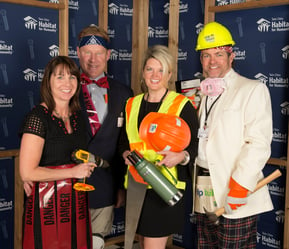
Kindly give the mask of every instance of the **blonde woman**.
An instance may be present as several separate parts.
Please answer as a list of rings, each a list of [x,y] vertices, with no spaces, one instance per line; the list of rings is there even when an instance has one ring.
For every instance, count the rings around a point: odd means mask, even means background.
[[[165,249],[169,235],[176,233],[182,233],[185,220],[189,218],[185,216],[186,194],[186,182],[191,181],[192,163],[197,153],[197,136],[198,122],[196,112],[192,104],[188,98],[173,91],[168,90],[169,81],[170,81],[174,66],[174,61],[173,57],[166,46],[156,45],[147,49],[145,55],[142,70],[143,82],[146,89],[146,92],[129,99],[126,106],[126,124],[121,137],[120,144],[120,152],[128,166],[130,163],[127,157],[131,150],[136,149],[134,145],[138,144],[138,151],[144,155],[146,152],[146,146],[145,142],[136,143],[136,141],[140,141],[139,134],[135,134],[134,127],[138,127],[145,116],[150,112],[169,113],[179,116],[185,120],[190,127],[192,140],[186,149],[180,152],[164,151],[154,151],[152,157],[161,154],[164,158],[157,164],[162,165],[171,171],[177,181],[176,187],[180,189],[185,193],[183,197],[175,206],[170,206],[166,203],[156,194],[154,190],[141,183],[136,181],[130,170],[130,166],[127,175],[128,179],[127,190],[127,210],[133,209],[133,205],[137,202],[140,206],[141,210],[138,220],[136,232],[139,236],[141,247],[145,249]],[[126,226],[126,237],[134,233],[133,226],[129,226],[131,214],[127,211]],[[142,197],[141,192],[137,195],[138,187],[143,185],[146,190]],[[130,198],[130,190],[136,191],[137,198]],[[130,249],[130,243],[127,237],[125,248]],[[155,164],[155,159],[150,161]]]

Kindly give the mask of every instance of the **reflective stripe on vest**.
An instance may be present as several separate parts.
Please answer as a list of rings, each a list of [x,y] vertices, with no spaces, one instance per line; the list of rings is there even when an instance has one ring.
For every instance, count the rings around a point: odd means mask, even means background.
[[[140,152],[144,157],[147,160],[154,163],[158,160],[161,160],[163,156],[158,154],[150,147],[141,140],[139,136],[138,127],[138,116],[140,107],[144,94],[141,94],[131,98],[127,101],[126,110],[126,131],[127,133],[131,151],[136,150]],[[189,100],[189,99],[184,96],[171,90],[163,101],[158,112],[161,113],[165,113],[179,116],[184,106]],[[177,168],[175,167],[164,169],[160,167],[162,174],[169,180],[179,189],[185,189],[185,182],[179,181],[175,184],[174,180],[179,178],[177,178]],[[145,184],[147,184],[139,174],[133,166],[129,166],[129,170],[132,175],[136,181]],[[125,183],[125,187],[127,187],[127,177],[126,175]],[[175,179],[170,175],[171,173]],[[170,173],[167,172],[169,169]]]

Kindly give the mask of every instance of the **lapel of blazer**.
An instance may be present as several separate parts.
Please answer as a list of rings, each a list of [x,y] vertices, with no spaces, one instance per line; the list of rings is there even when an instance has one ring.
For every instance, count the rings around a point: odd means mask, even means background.
[[[113,84],[111,84],[110,80],[108,77],[109,84],[109,88],[107,90],[108,107],[108,111],[106,117],[104,119],[102,124],[100,128],[94,137],[92,136],[92,132],[90,128],[90,124],[88,118],[88,116],[85,108],[85,112],[87,117],[87,125],[88,129],[89,137],[93,139],[97,138],[98,135],[106,124],[105,124],[107,121],[109,116],[113,110],[114,100],[113,102],[114,97],[114,93],[115,93],[114,89]],[[85,104],[84,105],[85,107]]]
[[[79,99],[82,111],[83,117],[84,117],[87,129],[87,132],[90,139],[92,136],[92,132],[90,126],[88,114],[86,108],[86,106],[84,98],[82,88],[80,91],[80,95]]]

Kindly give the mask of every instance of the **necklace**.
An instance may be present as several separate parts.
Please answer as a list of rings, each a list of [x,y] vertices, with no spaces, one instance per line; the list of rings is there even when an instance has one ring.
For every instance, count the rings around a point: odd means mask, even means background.
[[[64,124],[69,118],[69,116],[64,117],[59,114],[56,110],[54,110],[55,114],[64,121]]]
[[[59,116],[60,120],[61,118],[63,122],[66,130],[68,133],[71,133],[72,131],[69,118],[69,115],[65,117],[61,116],[55,109],[54,111],[58,118]]]

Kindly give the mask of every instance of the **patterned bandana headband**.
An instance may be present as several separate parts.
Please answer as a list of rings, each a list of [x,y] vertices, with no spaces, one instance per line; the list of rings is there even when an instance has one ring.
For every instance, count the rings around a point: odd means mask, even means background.
[[[229,45],[225,46],[215,47],[215,49],[218,49],[223,50],[229,53],[232,53],[233,51],[233,47]]]
[[[82,46],[91,45],[100,45],[106,48],[107,49],[109,49],[109,42],[102,37],[94,35],[88,35],[90,36],[85,36],[80,39],[78,47],[81,48]]]

